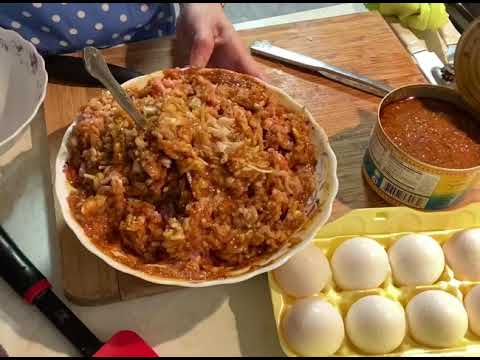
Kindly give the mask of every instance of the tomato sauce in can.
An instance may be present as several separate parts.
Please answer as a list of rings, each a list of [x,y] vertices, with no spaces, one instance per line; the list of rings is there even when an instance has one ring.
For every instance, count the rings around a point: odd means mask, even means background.
[[[362,172],[367,182],[378,195],[391,204],[402,205],[425,210],[440,210],[450,207],[460,200],[480,179],[480,65],[480,18],[465,31],[457,45],[455,56],[455,79],[456,89],[444,86],[432,85],[410,85],[395,89],[386,95],[379,106],[377,119],[363,162]]]
[[[476,181],[480,173],[480,122],[472,110],[455,90],[433,85],[411,85],[394,90],[384,98],[380,106],[378,120],[372,134],[363,162],[363,174],[370,185],[384,200],[395,205],[404,205],[415,208],[429,210],[437,210],[447,208],[460,199]]]

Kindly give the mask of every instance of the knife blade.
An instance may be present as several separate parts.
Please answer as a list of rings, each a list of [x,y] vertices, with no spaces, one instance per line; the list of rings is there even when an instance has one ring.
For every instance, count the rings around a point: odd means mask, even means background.
[[[369,79],[365,77],[358,75],[316,59],[288,50],[272,45],[270,42],[263,40],[261,41],[255,41],[250,47],[253,53],[264,56],[268,58],[281,61],[293,65],[301,67],[305,69],[319,73],[325,77],[335,81],[371,94],[382,97],[392,90],[392,87],[382,82]]]
[[[446,60],[447,64],[453,64],[456,47],[461,35],[456,29],[450,21],[445,25],[445,26],[439,29],[439,33],[442,39],[444,40],[446,48]]]
[[[45,62],[46,68],[49,78],[49,82],[73,86],[92,87],[103,87],[103,85],[96,79],[91,76],[86,70],[82,59],[77,57],[60,55],[45,56]],[[116,65],[108,64],[109,69],[116,80],[121,84],[133,78],[144,75],[143,73]]]

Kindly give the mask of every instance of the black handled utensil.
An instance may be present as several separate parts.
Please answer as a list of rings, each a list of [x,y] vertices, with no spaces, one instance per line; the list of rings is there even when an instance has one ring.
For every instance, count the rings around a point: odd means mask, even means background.
[[[52,291],[50,283],[19,249],[4,229],[0,225],[0,275],[25,301],[37,307],[85,357],[104,357],[127,356],[156,357],[158,356],[150,346],[133,331],[121,331],[117,333],[106,343],[101,342]]]
[[[103,85],[96,79],[89,74],[85,68],[82,58],[78,58],[70,56],[56,55],[52,55],[44,57],[47,72],[49,77],[49,82],[75,86],[90,87],[103,87]],[[133,78],[144,75],[140,72],[119,66],[108,64],[108,66],[114,78],[121,84]]]

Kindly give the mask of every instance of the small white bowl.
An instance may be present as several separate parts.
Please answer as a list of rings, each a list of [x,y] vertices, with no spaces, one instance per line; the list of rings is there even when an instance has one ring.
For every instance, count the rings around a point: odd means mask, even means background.
[[[56,177],[55,186],[57,195],[65,221],[86,248],[117,270],[156,284],[190,287],[202,287],[242,282],[263,273],[271,271],[282,265],[292,257],[306,247],[314,237],[317,232],[330,217],[334,201],[338,191],[337,162],[335,155],[329,144],[327,136],[307,109],[296,102],[283,91],[259,80],[255,79],[277,94],[286,107],[295,111],[303,111],[311,124],[313,132],[312,140],[316,148],[317,165],[316,172],[316,192],[312,200],[319,204],[303,228],[293,234],[303,240],[294,246],[283,247],[269,258],[264,259],[253,265],[239,269],[226,278],[211,280],[188,280],[167,278],[149,274],[145,272],[128,266],[97,247],[86,235],[82,227],[75,219],[70,209],[67,198],[73,189],[66,178],[64,168],[69,156],[67,146],[68,139],[75,123],[70,125],[65,134],[56,159]],[[147,83],[149,78],[161,75],[163,71],[159,71],[152,74],[146,75],[128,81],[121,86],[125,88],[131,87],[142,88]],[[114,256],[121,258],[116,250]]]
[[[32,43],[24,39],[16,32],[0,28],[0,155],[6,152],[15,142],[26,129],[37,113],[44,100],[46,94],[48,79],[44,61]]]

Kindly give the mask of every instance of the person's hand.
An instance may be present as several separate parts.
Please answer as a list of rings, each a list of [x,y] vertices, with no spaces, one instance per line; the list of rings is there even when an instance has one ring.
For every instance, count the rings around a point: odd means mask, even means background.
[[[189,65],[193,67],[213,67],[229,69],[262,78],[265,78],[258,65],[249,53],[230,22],[225,15],[221,4],[212,4],[193,3],[189,4],[181,4],[181,11],[177,21],[177,51],[179,56],[178,60],[181,66]]]

